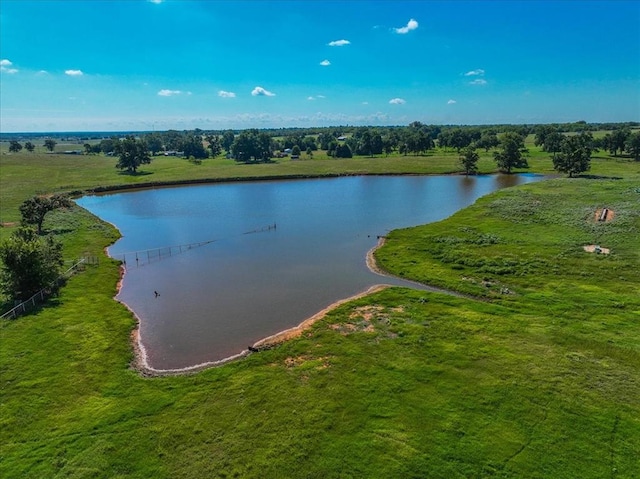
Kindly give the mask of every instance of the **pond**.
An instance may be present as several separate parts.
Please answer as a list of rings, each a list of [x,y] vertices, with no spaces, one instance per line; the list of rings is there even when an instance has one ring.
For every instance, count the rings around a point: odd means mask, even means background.
[[[536,175],[494,175],[473,177],[455,176],[361,176],[320,179],[224,183],[152,189],[87,196],[77,200],[78,204],[103,219],[117,226],[123,237],[108,249],[111,256],[125,261],[125,273],[118,299],[130,307],[140,319],[140,336],[150,367],[161,370],[179,369],[220,360],[239,353],[258,340],[294,326],[336,301],[361,292],[376,284],[412,285],[404,280],[375,274],[366,266],[366,254],[389,230],[441,220],[472,203],[481,196],[498,189],[543,179]]]

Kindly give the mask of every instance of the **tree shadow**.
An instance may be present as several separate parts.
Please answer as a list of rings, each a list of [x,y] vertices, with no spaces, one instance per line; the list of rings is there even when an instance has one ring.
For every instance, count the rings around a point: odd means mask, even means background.
[[[131,176],[135,177],[140,176],[145,176],[154,174],[153,172],[143,171],[130,172],[125,170],[123,170],[118,172],[119,175],[124,176]]]
[[[623,178],[622,177],[612,176],[597,175],[589,174],[582,174],[578,175],[574,175],[573,178],[578,179],[601,179],[618,180],[622,180]]]
[[[41,236],[45,236],[49,234],[59,235],[62,234],[66,234],[71,233],[75,231],[76,230],[72,228],[56,227],[52,227],[54,228],[44,229],[43,227],[42,231]]]

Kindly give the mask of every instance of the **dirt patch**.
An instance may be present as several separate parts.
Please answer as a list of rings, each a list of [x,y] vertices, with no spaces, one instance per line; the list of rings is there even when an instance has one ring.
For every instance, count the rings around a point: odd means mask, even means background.
[[[302,355],[295,357],[287,357],[284,361],[285,366],[290,369],[302,366],[309,362],[313,362],[313,364],[317,370],[327,369],[329,366],[329,357],[327,356],[316,358]]]
[[[378,318],[385,308],[381,306],[363,306],[355,309],[350,315],[350,319],[362,318],[364,321],[369,322],[374,318]]]
[[[591,253],[604,254],[608,254],[610,253],[610,249],[601,247],[602,246],[591,244],[593,245],[587,245],[583,246],[584,251]]]
[[[2,222],[0,225],[2,227],[14,227],[18,224],[15,222]]]
[[[349,316],[349,322],[342,322],[330,325],[329,328],[344,336],[358,332],[376,332],[376,323],[383,323],[385,326],[390,324],[389,312],[394,313],[399,313],[404,312],[404,307],[397,307],[389,309],[378,305],[372,305],[355,308]]]
[[[364,292],[336,302],[316,314],[310,318],[304,321],[297,326],[263,339],[253,345],[253,349],[265,349],[280,343],[300,336],[303,332],[307,330],[316,322],[322,319],[328,312],[349,301],[360,298],[384,289],[389,286],[383,285],[378,285],[370,288]]]
[[[609,222],[613,220],[615,216],[615,211],[607,208],[602,208],[595,211],[594,216],[594,221],[597,222]]]

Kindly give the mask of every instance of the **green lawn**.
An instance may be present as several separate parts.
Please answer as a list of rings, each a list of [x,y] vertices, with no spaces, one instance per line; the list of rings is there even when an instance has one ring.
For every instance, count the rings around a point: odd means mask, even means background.
[[[376,256],[381,266],[398,275],[477,295],[476,301],[395,287],[342,305],[298,339],[223,366],[187,376],[144,378],[129,368],[132,357],[130,334],[136,324],[126,308],[113,300],[119,273],[118,264],[104,257],[103,249],[117,237],[115,230],[79,208],[51,215],[44,226],[62,239],[69,257],[85,252],[101,255],[100,263],[73,277],[56,300],[34,314],[0,324],[0,477],[41,478],[137,477],[198,478],[235,477],[286,478],[409,477],[590,478],[639,478],[640,419],[640,163],[603,156],[593,159],[591,176],[573,179],[560,178],[497,192],[442,222],[393,232]],[[35,192],[83,190],[98,186],[206,178],[373,173],[435,173],[456,170],[457,154],[441,153],[426,157],[291,161],[265,165],[236,165],[226,160],[209,160],[198,166],[173,158],[158,158],[138,176],[119,175],[113,158],[0,154],[1,221],[16,221],[18,204]],[[531,149],[532,171],[551,173],[549,157]],[[605,206],[616,212],[613,222],[594,223],[595,209]],[[608,256],[585,253],[581,246],[594,242],[612,249]],[[483,161],[483,172],[493,169],[489,154]]]

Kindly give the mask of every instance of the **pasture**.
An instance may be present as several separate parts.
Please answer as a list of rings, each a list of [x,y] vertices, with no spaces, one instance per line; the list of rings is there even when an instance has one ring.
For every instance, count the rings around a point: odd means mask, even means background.
[[[441,222],[393,232],[376,255],[379,266],[394,274],[471,294],[477,299],[465,299],[395,287],[340,305],[300,337],[230,364],[191,375],[149,378],[132,369],[131,335],[137,324],[127,308],[114,301],[120,265],[104,256],[103,249],[118,237],[115,229],[77,207],[48,215],[45,226],[62,240],[69,259],[87,252],[101,257],[100,263],[73,277],[57,298],[32,315],[0,323],[0,474],[4,477],[142,477],[292,477],[370,477],[637,478],[640,443],[640,257],[637,241],[640,229],[640,163],[596,153],[589,174],[575,179],[560,178],[497,192]],[[205,160],[200,166],[175,158],[158,157],[137,176],[118,174],[113,157],[9,153],[3,149],[0,159],[0,221],[19,221],[18,205],[31,194],[181,181],[348,174],[418,174],[459,172],[457,153],[439,151],[424,157],[329,159],[316,155],[310,160],[280,160],[268,165],[239,165],[225,159]],[[530,172],[553,173],[548,155],[530,145]],[[605,206],[616,212],[613,222],[595,222],[594,211]],[[583,252],[582,245],[595,242],[612,250],[608,256]],[[490,173],[495,167],[491,156],[483,152],[479,170]],[[13,228],[0,228],[3,237]]]

